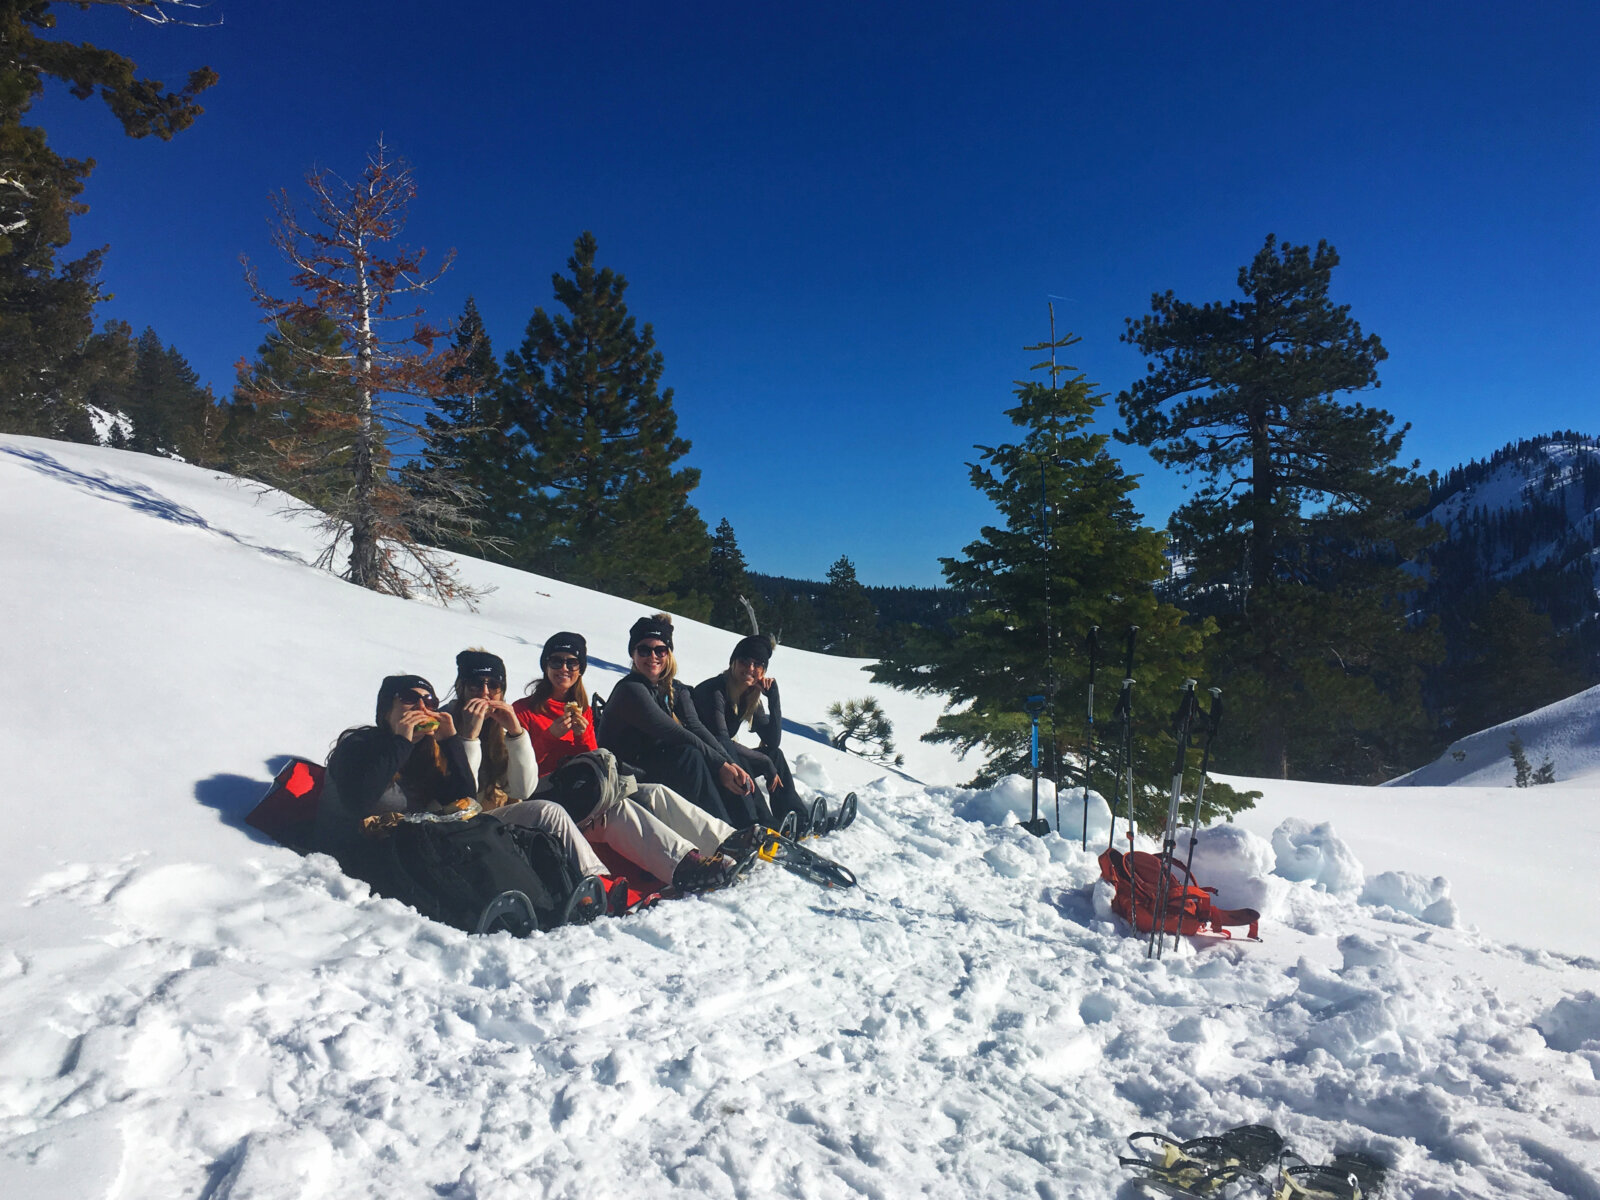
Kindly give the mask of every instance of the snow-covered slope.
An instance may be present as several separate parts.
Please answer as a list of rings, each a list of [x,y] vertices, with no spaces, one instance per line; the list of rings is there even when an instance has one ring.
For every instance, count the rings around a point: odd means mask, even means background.
[[[1600,788],[1600,685],[1514,719],[1456,740],[1437,760],[1390,782],[1389,787],[1461,785],[1503,788],[1513,786],[1516,771],[1508,751],[1513,736],[1521,739],[1529,762],[1535,769],[1548,762],[1554,767],[1555,787]]]
[[[723,893],[526,940],[464,937],[370,894],[320,857],[301,860],[240,824],[282,754],[321,755],[340,728],[367,720],[377,678],[407,668],[443,680],[459,647],[482,643],[531,677],[544,636],[571,627],[589,637],[598,683],[620,659],[636,606],[508,570],[464,562],[470,582],[498,587],[475,614],[368,595],[310,568],[311,538],[251,494],[196,468],[131,454],[0,436],[4,718],[0,730],[12,818],[0,886],[0,1196],[36,1198],[589,1197],[623,1189],[631,1196],[1134,1196],[1114,1158],[1131,1130],[1166,1127],[1184,1136],[1265,1120],[1311,1159],[1356,1144],[1396,1162],[1396,1197],[1600,1196],[1600,961],[1487,941],[1478,904],[1517,905],[1517,889],[1472,897],[1362,861],[1356,801],[1411,802],[1441,846],[1479,845],[1512,882],[1546,881],[1551,855],[1457,818],[1445,789],[1328,789],[1344,838],[1307,820],[1206,831],[1195,864],[1226,904],[1255,903],[1265,913],[1262,944],[1184,945],[1153,963],[1110,917],[1093,858],[1070,839],[1027,837],[1012,821],[1028,794],[1020,780],[980,794],[953,787],[970,769],[917,740],[939,705],[871,688],[858,664],[780,649],[786,716],[815,724],[833,699],[879,694],[909,758],[897,774],[810,743],[803,772],[817,785],[861,790],[862,818],[822,847],[856,869],[864,887],[835,894],[768,870]],[[685,623],[677,641],[691,679],[722,665],[733,636]],[[1091,797],[1091,838],[1105,842],[1105,805]]]

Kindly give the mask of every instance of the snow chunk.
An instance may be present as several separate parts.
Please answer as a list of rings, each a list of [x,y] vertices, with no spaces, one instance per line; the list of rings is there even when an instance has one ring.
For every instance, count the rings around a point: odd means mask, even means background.
[[[795,756],[792,769],[796,780],[823,793],[833,793],[833,783],[823,765],[811,754],[801,753]]]
[[[1223,824],[1201,830],[1195,840],[1192,875],[1200,886],[1217,889],[1215,901],[1222,908],[1252,908],[1266,915],[1278,910],[1288,889],[1287,884],[1272,877],[1275,860],[1272,846],[1263,838],[1235,825]],[[1180,831],[1175,854],[1180,864],[1188,858],[1189,830]]]
[[[1012,774],[990,788],[979,790],[957,790],[951,807],[955,815],[964,819],[997,826],[1009,825],[1030,818],[1032,810],[1032,779]],[[1084,820],[1084,789],[1072,788],[1062,792],[1060,799],[1060,824],[1063,835],[1075,839],[1082,837]],[[1109,839],[1111,818],[1109,806],[1102,796],[1091,790],[1088,794],[1088,836],[1091,841]],[[1056,810],[1056,793],[1053,781],[1041,778],[1039,782],[1039,810],[1054,826]]]
[[[1332,824],[1327,822],[1315,824],[1300,818],[1288,818],[1273,831],[1271,842],[1276,858],[1274,874],[1294,882],[1308,882],[1333,894],[1352,895],[1360,892],[1365,882],[1364,869],[1346,843],[1338,837]]]
[[[1575,1052],[1587,1050],[1600,1051],[1600,996],[1586,991],[1564,998],[1537,1019],[1534,1024],[1550,1048],[1564,1052]]]
[[[1360,896],[1360,903],[1376,907],[1388,907],[1417,918],[1427,923],[1447,928],[1457,927],[1460,913],[1451,897],[1449,880],[1441,875],[1430,879],[1408,872],[1396,871],[1382,873],[1367,882]]]

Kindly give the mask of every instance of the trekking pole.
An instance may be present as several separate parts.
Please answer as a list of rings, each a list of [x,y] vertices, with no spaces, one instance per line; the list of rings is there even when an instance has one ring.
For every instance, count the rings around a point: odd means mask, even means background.
[[[1184,895],[1192,882],[1192,864],[1202,810],[1202,804],[1212,743],[1216,735],[1222,712],[1221,688],[1207,688],[1212,698],[1209,714],[1197,712],[1204,725],[1205,737],[1190,832],[1190,837],[1186,860],[1184,882],[1179,892]],[[1174,932],[1174,949],[1177,949],[1179,932]]]
[[[1151,937],[1147,947],[1147,957],[1160,957],[1160,950],[1164,945],[1164,930],[1162,926],[1167,912],[1172,880],[1172,862],[1174,854],[1190,728],[1196,707],[1195,690],[1197,681],[1191,678],[1184,681],[1178,711],[1175,717],[1175,730],[1177,745],[1160,866],[1156,877],[1157,891],[1153,904]],[[1178,924],[1182,928],[1181,901]]]
[[[1098,626],[1091,626],[1088,637],[1089,674],[1087,700],[1087,718],[1082,798],[1083,803],[1081,849],[1087,850],[1087,799],[1092,782],[1093,759],[1095,747],[1094,730],[1095,719],[1094,700],[1094,689],[1097,665],[1097,638]],[[1059,833],[1059,810],[1057,825]],[[1059,806],[1059,791],[1058,787],[1058,810]]]
[[[1115,787],[1112,808],[1111,832],[1108,850],[1114,845],[1114,832],[1117,802],[1121,799],[1125,782],[1127,787],[1126,821],[1128,826],[1127,835],[1132,853],[1134,835],[1133,814],[1132,713],[1132,692],[1135,682],[1132,676],[1136,635],[1139,627],[1130,625],[1126,637],[1126,661],[1121,694],[1113,718],[1121,722],[1122,737],[1116,771]]]
[[[1023,828],[1038,837],[1043,837],[1049,830],[1049,825],[1039,815],[1038,793],[1040,758],[1039,717],[1046,705],[1046,697],[1042,695],[1031,695],[1025,699],[1025,708],[1031,719],[1032,808],[1030,820],[1023,824]],[[1059,825],[1059,810],[1058,806],[1058,829]]]
[[[1135,793],[1135,776],[1133,746],[1133,689],[1135,681],[1133,677],[1134,651],[1139,626],[1130,626],[1127,635],[1126,672],[1124,683],[1125,702],[1122,715],[1123,755],[1126,775],[1127,833],[1130,845],[1129,854],[1133,852],[1136,833],[1133,813]]]

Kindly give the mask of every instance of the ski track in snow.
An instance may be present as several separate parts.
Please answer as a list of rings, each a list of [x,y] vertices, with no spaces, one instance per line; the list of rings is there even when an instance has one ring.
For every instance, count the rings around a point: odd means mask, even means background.
[[[1394,1197],[1600,1197],[1600,960],[1498,944],[1473,930],[1474,907],[1514,897],[1453,894],[1447,881],[1359,858],[1328,826],[1301,819],[1203,833],[1195,867],[1223,903],[1263,909],[1262,944],[1188,939],[1156,961],[1112,919],[1092,852],[1107,838],[1104,803],[1091,796],[1088,855],[1070,838],[1033,839],[1015,827],[1028,787],[1017,779],[977,794],[946,785],[968,770],[915,741],[913,719],[936,703],[887,697],[921,784],[812,745],[796,771],[825,790],[832,776],[862,793],[859,821],[818,847],[857,871],[861,889],[830,892],[768,867],[729,891],[528,939],[470,938],[371,894],[320,857],[303,859],[253,838],[237,821],[265,758],[292,745],[312,754],[370,706],[371,685],[396,658],[443,663],[460,645],[516,643],[530,662],[545,635],[582,615],[617,641],[637,606],[479,564],[471,569],[502,588],[475,617],[366,596],[310,570],[305,535],[203,471],[136,455],[0,437],[0,496],[20,515],[2,530],[6,561],[28,567],[0,602],[16,641],[0,676],[28,704],[0,741],[19,769],[16,853],[0,873],[0,1195],[37,1200],[107,1198],[585,1197],[620,1188],[637,1197],[1133,1197],[1143,1194],[1114,1160],[1139,1128],[1192,1136],[1260,1120],[1311,1160],[1354,1146],[1394,1161]],[[818,720],[827,700],[867,693],[851,663],[782,650],[781,673],[795,720]],[[85,739],[77,719],[88,699],[110,699],[116,736]],[[685,623],[679,638],[705,663],[734,639]],[[360,675],[324,695],[302,677],[307,658],[332,676]],[[1451,835],[1444,787],[1413,792]],[[1505,878],[1535,887],[1538,858],[1505,861]],[[245,703],[194,702],[193,677]],[[1338,789],[1304,789],[1296,803],[1339,804]],[[84,692],[56,687],[62,663],[85,675]],[[1076,829],[1083,809],[1064,796],[1063,826]]]

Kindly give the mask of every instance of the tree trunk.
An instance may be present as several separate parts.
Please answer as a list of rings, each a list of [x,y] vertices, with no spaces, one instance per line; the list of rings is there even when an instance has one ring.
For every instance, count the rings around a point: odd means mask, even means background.
[[[356,240],[356,281],[358,424],[355,450],[353,508],[351,522],[351,554],[348,574],[351,582],[376,591],[380,584],[378,529],[376,502],[377,483],[374,448],[375,423],[369,379],[372,367],[373,350],[372,345],[371,295],[366,270],[363,236],[358,234]]]

